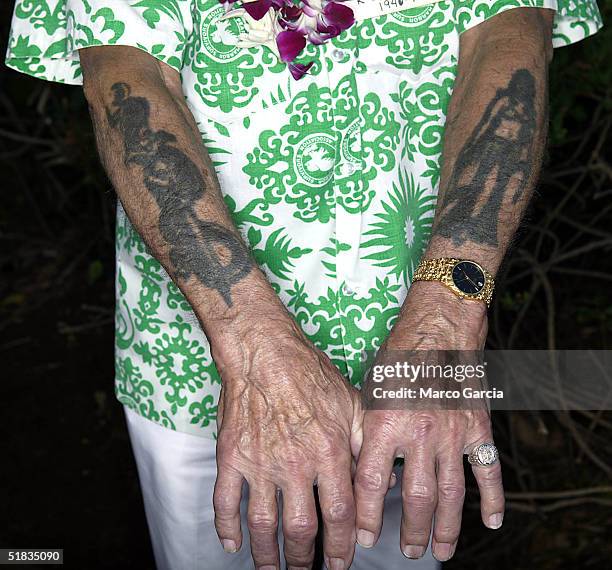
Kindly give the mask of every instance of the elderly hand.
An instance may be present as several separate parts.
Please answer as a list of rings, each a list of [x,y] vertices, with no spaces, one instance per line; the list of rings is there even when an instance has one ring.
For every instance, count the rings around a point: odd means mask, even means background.
[[[363,429],[363,444],[358,461],[354,484],[357,513],[357,540],[362,546],[370,547],[376,542],[381,529],[384,497],[387,491],[395,457],[405,457],[402,484],[403,513],[400,534],[400,548],[408,558],[419,558],[424,554],[430,539],[433,519],[432,553],[440,561],[448,560],[454,553],[459,535],[465,490],[463,455],[482,443],[492,441],[490,417],[486,409],[465,410],[365,410]],[[414,283],[402,310],[402,317],[377,356],[378,361],[388,360],[390,350],[481,350],[486,337],[486,308],[482,303],[460,300],[438,283]],[[481,511],[484,524],[490,528],[500,528],[503,519],[504,497],[500,466],[498,462],[488,467],[473,467],[481,495]]]
[[[355,453],[357,449],[356,436],[361,424],[359,396],[325,355],[310,344],[296,326],[283,320],[281,325],[255,334],[252,329],[240,339],[225,345],[224,354],[215,356],[223,381],[219,410],[217,453],[218,473],[214,494],[215,522],[218,535],[226,551],[233,552],[241,547],[240,501],[243,479],[249,483],[248,524],[251,540],[251,549],[256,568],[268,570],[280,568],[277,534],[278,515],[277,490],[282,493],[282,526],[284,537],[284,553],[289,569],[310,568],[313,562],[317,520],[313,485],[317,486],[324,526],[324,551],[327,567],[333,570],[349,568],[353,557],[355,541],[355,509],[351,477],[352,454],[351,439]]]

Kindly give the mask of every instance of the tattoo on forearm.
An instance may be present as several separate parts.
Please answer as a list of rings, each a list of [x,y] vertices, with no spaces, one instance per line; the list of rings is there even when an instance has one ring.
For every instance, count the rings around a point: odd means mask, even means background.
[[[509,195],[512,205],[517,203],[527,190],[538,160],[534,152],[534,137],[536,129],[536,92],[534,76],[526,68],[515,71],[506,89],[499,89],[487,107],[481,119],[460,152],[439,205],[440,216],[433,233],[452,239],[454,245],[461,245],[468,241],[496,247],[498,243],[498,232],[501,206]]]
[[[184,280],[194,276],[204,285],[219,292],[228,306],[232,306],[231,289],[252,270],[252,262],[246,247],[234,233],[219,224],[199,219],[195,209],[195,203],[202,198],[206,190],[203,178],[196,164],[176,146],[176,136],[164,130],[154,131],[150,125],[150,106],[147,98],[130,96],[130,86],[124,83],[116,83],[111,87],[114,98],[110,108],[106,109],[109,125],[121,133],[124,145],[126,166],[137,165],[142,166],[145,186],[154,198],[160,208],[159,227],[162,236],[169,246],[169,256],[177,277]]]

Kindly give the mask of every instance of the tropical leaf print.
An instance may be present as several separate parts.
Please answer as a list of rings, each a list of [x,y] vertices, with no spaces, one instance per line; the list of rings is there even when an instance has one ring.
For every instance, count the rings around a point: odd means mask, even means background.
[[[15,16],[20,19],[27,20],[34,30],[41,28],[50,36],[54,34],[60,29],[65,28],[66,24],[66,10],[64,1],[59,1],[55,2],[55,6],[52,10],[47,0],[18,0],[15,7]]]
[[[387,200],[382,202],[382,211],[375,215],[376,220],[364,234],[368,239],[362,245],[363,249],[376,248],[376,250],[362,258],[374,260],[376,266],[388,268],[395,277],[407,285],[421,257],[430,235],[436,198],[418,186],[413,176],[405,172],[400,172],[398,184],[394,184]]]
[[[14,56],[14,67],[23,72],[34,75],[38,75],[44,72],[46,68],[41,63],[39,58],[41,54],[41,50],[37,45],[31,44],[28,36],[19,36],[14,38],[11,47],[11,51]]]
[[[139,0],[130,4],[135,8],[144,8],[143,17],[151,28],[154,29],[161,19],[161,15],[164,14],[177,21],[183,24],[183,16],[179,4],[181,0]]]
[[[201,427],[207,427],[212,423],[216,422],[217,416],[217,405],[215,405],[215,398],[210,394],[203,397],[201,401],[192,403],[189,408],[189,411],[192,415],[191,424],[195,424]]]
[[[253,255],[257,263],[261,266],[266,266],[269,271],[277,277],[285,280],[290,278],[290,272],[294,265],[293,259],[297,259],[311,252],[310,248],[291,247],[291,240],[288,236],[283,234],[283,229],[279,228],[272,233],[267,240],[264,248],[260,249],[255,247],[261,240],[261,232],[253,227],[251,227],[248,233],[249,243],[252,249]]]

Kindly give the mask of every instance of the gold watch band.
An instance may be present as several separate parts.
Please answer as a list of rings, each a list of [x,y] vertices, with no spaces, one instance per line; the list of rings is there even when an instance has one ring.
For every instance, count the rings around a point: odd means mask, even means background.
[[[484,301],[488,307],[491,301],[494,289],[495,283],[493,276],[479,264],[470,260],[466,260],[457,258],[436,258],[434,259],[422,259],[419,264],[414,274],[412,281],[437,281],[445,285],[456,295],[461,298]],[[478,267],[482,272],[485,278],[485,282],[483,287],[479,292],[472,294],[461,291],[456,285],[453,279],[453,270],[458,263],[467,262],[472,263]]]

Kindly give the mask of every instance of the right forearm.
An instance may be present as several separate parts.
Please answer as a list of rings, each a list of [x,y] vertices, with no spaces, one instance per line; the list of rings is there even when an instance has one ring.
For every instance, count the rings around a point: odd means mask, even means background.
[[[200,140],[195,123],[183,101],[166,85],[162,76],[142,71],[136,75],[123,73],[111,67],[103,70],[85,83],[101,159],[129,218],[152,252],[186,296],[211,340],[223,330],[244,329],[244,322],[258,322],[262,304],[269,310],[282,316],[285,312],[265,277],[252,261],[247,248],[233,224],[223,201],[214,168]]]

